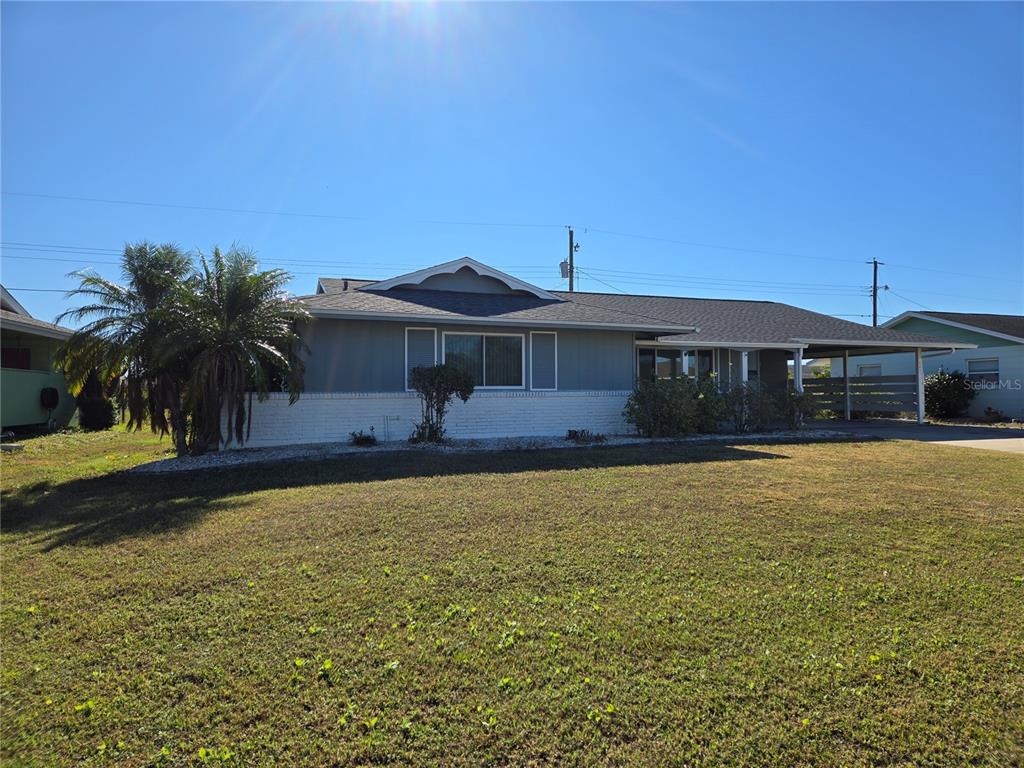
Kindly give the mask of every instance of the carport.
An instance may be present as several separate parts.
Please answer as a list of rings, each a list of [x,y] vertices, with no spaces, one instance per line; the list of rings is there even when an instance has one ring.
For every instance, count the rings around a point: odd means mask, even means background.
[[[805,346],[792,351],[794,381],[797,391],[807,391],[819,406],[843,412],[845,420],[850,421],[852,411],[868,411],[890,414],[915,412],[918,425],[925,421],[924,373],[923,354],[927,351],[946,351],[975,348],[972,344],[945,341],[941,343],[928,344],[920,342],[873,342],[868,340],[842,341],[823,339],[801,339]],[[915,352],[915,373],[911,375],[866,376],[850,377],[850,359],[859,356],[904,353]],[[843,358],[843,377],[802,379],[802,360],[806,358]]]

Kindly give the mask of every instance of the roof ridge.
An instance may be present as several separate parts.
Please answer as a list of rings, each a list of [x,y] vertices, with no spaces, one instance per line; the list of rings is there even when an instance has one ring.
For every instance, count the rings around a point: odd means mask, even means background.
[[[584,294],[601,296],[645,298],[674,299],[696,301],[712,301],[767,304],[782,304],[786,306],[794,306],[779,302],[767,300],[751,299],[717,298],[686,296],[677,296],[658,294],[617,293],[594,291],[575,291],[571,292],[558,290],[549,291],[556,295],[573,297],[580,294]]]

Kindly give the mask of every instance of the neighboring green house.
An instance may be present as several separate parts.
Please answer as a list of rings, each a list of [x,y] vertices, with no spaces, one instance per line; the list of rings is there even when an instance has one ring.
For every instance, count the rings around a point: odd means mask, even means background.
[[[2,343],[2,360],[0,364],[0,422],[3,428],[45,425],[52,418],[56,426],[66,426],[75,411],[75,403],[68,391],[63,375],[53,369],[54,354],[60,343],[72,334],[71,330],[35,318],[4,288],[0,285],[0,339]],[[57,406],[51,411],[43,407],[41,400],[42,391],[46,388],[57,389]]]
[[[969,415],[984,419],[986,408],[991,408],[1010,418],[1024,419],[1024,315],[911,311],[902,314],[885,323],[884,328],[948,339],[952,342],[974,344],[978,348],[927,352],[923,358],[925,375],[940,371],[960,371],[966,374],[977,393],[970,406]],[[906,354],[885,354],[860,357],[851,362],[850,377],[903,375],[914,373],[914,356]],[[842,376],[843,358],[833,358],[832,363],[833,376]]]

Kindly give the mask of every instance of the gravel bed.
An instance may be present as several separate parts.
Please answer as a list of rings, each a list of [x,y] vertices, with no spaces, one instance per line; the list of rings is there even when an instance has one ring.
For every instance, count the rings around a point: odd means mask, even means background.
[[[437,453],[459,453],[489,451],[520,451],[599,448],[613,446],[734,442],[745,443],[850,439],[851,433],[824,429],[810,429],[798,431],[778,431],[770,433],[703,435],[686,438],[650,439],[629,435],[608,436],[605,442],[580,444],[559,437],[528,437],[452,440],[442,445],[408,443],[403,441],[381,442],[374,446],[360,447],[345,443],[323,443],[264,448],[251,448],[228,450],[197,456],[164,459],[139,465],[127,471],[134,473],[167,473],[226,468],[245,465],[299,461],[317,461],[350,454],[364,454],[406,452]]]

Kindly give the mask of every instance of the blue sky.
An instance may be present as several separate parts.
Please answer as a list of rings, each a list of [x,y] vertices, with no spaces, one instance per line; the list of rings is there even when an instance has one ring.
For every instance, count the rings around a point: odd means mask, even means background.
[[[174,241],[190,249],[237,243],[253,248],[265,265],[289,268],[295,293],[312,292],[317,276],[384,277],[468,254],[547,288],[561,287],[557,266],[567,251],[565,224],[576,228],[583,290],[779,300],[854,319],[869,312],[870,257],[882,260],[882,315],[923,307],[953,311],[1022,312],[1024,251],[1022,122],[1024,6],[1017,4],[516,4],[484,5],[64,4],[2,3],[2,280],[9,288],[69,288],[66,272],[88,266],[116,277],[116,254],[126,240]],[[14,291],[32,313],[49,320],[68,305],[61,293]]]

